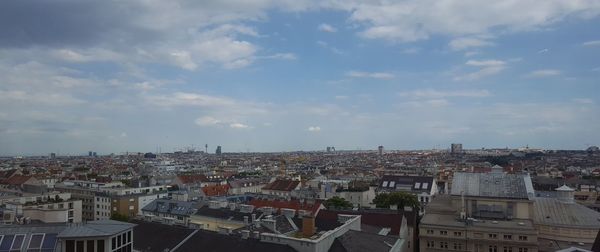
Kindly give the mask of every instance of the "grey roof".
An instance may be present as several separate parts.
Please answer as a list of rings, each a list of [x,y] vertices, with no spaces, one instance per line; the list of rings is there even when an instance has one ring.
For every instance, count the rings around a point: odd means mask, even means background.
[[[197,211],[196,206],[194,202],[180,201],[165,199],[156,199],[143,208],[142,211],[161,213],[166,213],[176,215],[185,216],[189,216],[193,214]]]
[[[534,207],[534,219],[536,223],[548,225],[569,227],[582,228],[593,228],[597,230],[600,225],[600,212],[597,212],[582,205],[575,203],[565,203],[553,198],[543,198],[535,198]]]
[[[463,191],[465,196],[500,198],[523,199],[528,199],[533,200],[535,195],[529,175],[525,174],[484,173],[471,173],[457,172],[454,175],[450,194],[460,196]]]
[[[70,227],[67,228],[58,234],[58,238],[79,237],[97,237],[110,236],[127,230],[132,228],[136,225],[131,223],[110,220],[100,220],[79,224],[74,224]]]
[[[391,247],[397,242],[398,238],[390,236],[386,236],[374,234],[358,231],[353,230],[349,230],[344,234],[336,238],[329,251],[334,252],[355,252],[368,251],[375,252],[379,251],[384,252],[390,251]]]
[[[4,226],[4,225],[0,226],[0,235],[12,234],[25,233],[59,233],[69,227],[65,224],[42,224],[40,225],[8,225]]]

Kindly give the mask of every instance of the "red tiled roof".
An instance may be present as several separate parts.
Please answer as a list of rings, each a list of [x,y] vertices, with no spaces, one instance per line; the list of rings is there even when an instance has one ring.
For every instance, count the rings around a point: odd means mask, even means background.
[[[229,189],[229,185],[212,185],[214,186],[210,186],[202,187],[202,190],[206,196],[211,196],[209,197],[216,196],[222,196],[227,195],[227,193]]]
[[[178,178],[181,182],[185,184],[203,182],[207,182],[208,180],[206,176],[204,175],[182,175],[178,176]]]
[[[263,189],[270,190],[283,191],[287,191],[289,192],[293,190],[299,185],[300,181],[286,180],[278,179],[264,187]]]
[[[265,207],[271,207],[275,208],[279,213],[281,208],[285,208],[297,210],[303,210],[310,211],[313,215],[319,212],[319,210],[322,206],[323,200],[314,200],[312,204],[305,201],[303,204],[300,200],[296,199],[286,200],[277,200],[261,199],[253,198],[248,204],[252,205],[256,208]]]
[[[27,181],[32,178],[32,176],[16,175],[13,176],[3,181],[3,184],[12,185],[21,185]]]

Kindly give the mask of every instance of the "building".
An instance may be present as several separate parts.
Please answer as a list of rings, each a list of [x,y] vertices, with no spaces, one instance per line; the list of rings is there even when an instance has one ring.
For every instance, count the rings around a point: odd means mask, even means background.
[[[229,193],[231,195],[239,195],[247,193],[260,193],[263,187],[265,187],[267,184],[265,180],[259,178],[255,179],[249,178],[251,179],[244,179],[232,180],[228,182],[229,186],[230,186]]]
[[[375,187],[370,186],[366,185],[367,186],[362,186],[343,188],[337,188],[333,194],[334,195],[342,198],[352,203],[354,207],[373,207],[372,202],[376,195],[375,191]]]
[[[451,154],[461,154],[463,153],[462,144],[456,143],[452,143],[451,146]]]
[[[456,172],[453,178],[451,191],[449,195],[439,195],[428,206],[419,226],[420,251],[444,251],[448,250],[471,251],[491,251],[534,252],[538,251],[538,233],[534,225],[534,190],[529,175],[521,174],[487,173],[472,173]]]
[[[69,226],[59,233],[57,236],[60,249],[54,251],[69,252],[92,251],[119,252],[124,252],[133,251],[133,228],[135,224],[110,220],[103,220],[99,221],[90,221],[85,224]]]
[[[61,192],[71,193],[71,198],[81,200],[82,204],[82,218],[85,220],[108,220],[111,216],[111,201],[109,193],[99,190],[103,187],[108,185],[107,184],[90,182],[79,183],[75,181],[72,181],[68,183],[56,184],[55,189]]]
[[[81,200],[68,199],[64,200],[60,198],[56,199],[52,198],[48,198],[38,202],[26,202],[25,204],[12,202],[4,204],[6,208],[14,212],[16,216],[21,216],[22,220],[18,222],[24,222],[37,221],[45,223],[78,223],[82,222],[82,204]]]
[[[431,176],[406,176],[388,175],[384,175],[381,179],[377,191],[378,193],[401,192],[407,192],[413,194],[418,197],[418,201],[422,204],[421,210],[434,198],[438,191],[437,185],[435,177]]]
[[[82,251],[109,252],[120,252],[133,251],[133,228],[135,224],[128,223],[109,220],[93,221],[85,223],[66,225],[62,224],[42,225],[29,224],[25,225],[4,225],[0,226],[0,248],[3,251],[32,251],[55,252],[78,252]]]
[[[166,224],[172,225],[189,226],[191,217],[196,211],[195,203],[191,202],[184,201],[180,201],[165,199],[157,199],[152,202],[142,209],[142,213],[145,220],[150,221],[154,221]]]
[[[384,147],[382,146],[378,146],[378,153],[379,155],[383,155],[384,149]]]
[[[291,196],[292,191],[300,189],[301,186],[300,181],[287,179],[276,179],[276,180],[270,183],[264,187],[261,190],[263,194],[274,195],[285,197],[287,197]]]
[[[221,146],[217,146],[215,153],[215,154],[220,155],[222,154]]]
[[[600,213],[575,202],[574,197],[574,189],[564,185],[556,189],[557,197],[553,198],[541,197],[535,198],[534,209],[534,222],[539,232],[540,243],[557,245],[552,249],[563,247],[571,242],[582,243],[586,245],[589,249],[594,242],[596,235],[600,230]]]

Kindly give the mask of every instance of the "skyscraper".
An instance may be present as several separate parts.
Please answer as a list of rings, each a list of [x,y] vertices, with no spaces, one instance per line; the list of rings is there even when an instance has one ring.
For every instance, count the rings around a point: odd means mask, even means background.
[[[384,148],[383,146],[378,146],[378,154],[381,155],[383,154]]]
[[[221,153],[221,146],[217,146],[215,153],[218,155],[222,154]]]

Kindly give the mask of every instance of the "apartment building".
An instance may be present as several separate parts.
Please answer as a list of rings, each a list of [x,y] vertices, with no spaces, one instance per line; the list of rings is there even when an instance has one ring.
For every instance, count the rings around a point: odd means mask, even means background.
[[[534,192],[529,175],[519,174],[505,174],[501,172],[483,173],[461,173],[454,173],[450,195],[439,195],[428,206],[419,228],[420,246],[420,251],[476,251],[499,252],[538,252],[538,233],[535,227],[533,214]]]

